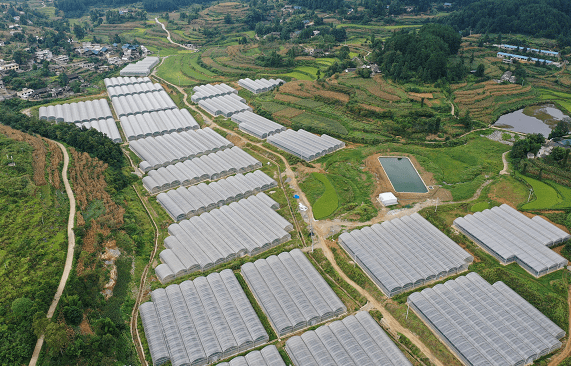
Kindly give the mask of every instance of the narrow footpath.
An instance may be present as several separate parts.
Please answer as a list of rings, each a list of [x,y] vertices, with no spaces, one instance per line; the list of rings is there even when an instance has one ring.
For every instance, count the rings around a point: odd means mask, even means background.
[[[70,204],[70,209],[67,228],[68,240],[68,246],[66,260],[63,273],[57,290],[47,314],[48,319],[52,318],[64,290],[73,265],[74,251],[75,248],[74,221],[76,210],[76,202],[68,179],[67,172],[69,164],[69,156],[67,150],[61,143],[54,141],[60,148],[64,156],[64,162],[62,172],[62,176],[65,188]],[[37,362],[44,340],[44,336],[43,333],[37,341],[29,366],[35,366]]]
[[[149,260],[142,273],[135,304],[131,313],[130,328],[131,336],[137,352],[141,365],[148,366],[146,360],[137,325],[138,321],[138,312],[141,301],[145,293],[147,275],[151,267],[157,251],[158,250],[159,236],[159,232],[158,227],[149,210],[146,204],[134,185],[132,187],[135,191],[141,203],[144,207],[148,216],[153,224],[155,232],[154,244],[154,248],[149,259]]]

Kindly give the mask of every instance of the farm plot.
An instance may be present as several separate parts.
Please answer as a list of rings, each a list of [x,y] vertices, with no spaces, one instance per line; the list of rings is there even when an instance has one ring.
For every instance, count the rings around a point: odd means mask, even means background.
[[[461,114],[469,112],[471,117],[486,123],[492,123],[502,114],[509,110],[512,110],[538,101],[538,94],[532,89],[531,85],[523,86],[516,84],[503,85],[492,81],[469,85],[455,90],[453,94],[455,98],[454,101],[458,107]]]

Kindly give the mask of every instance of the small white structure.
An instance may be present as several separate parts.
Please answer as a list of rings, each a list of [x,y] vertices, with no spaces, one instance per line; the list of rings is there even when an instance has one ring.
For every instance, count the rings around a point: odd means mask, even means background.
[[[378,200],[385,206],[389,206],[398,204],[398,200],[396,196],[391,192],[387,192],[379,194]]]

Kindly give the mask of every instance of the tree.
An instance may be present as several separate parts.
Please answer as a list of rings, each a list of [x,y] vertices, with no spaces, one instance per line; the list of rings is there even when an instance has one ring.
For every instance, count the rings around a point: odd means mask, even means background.
[[[348,59],[349,57],[350,51],[348,47],[346,46],[342,46],[339,51],[338,53],[338,57],[342,60]]]
[[[356,70],[356,74],[362,78],[370,78],[372,71],[368,68],[359,68]]]
[[[65,306],[63,309],[64,318],[68,324],[75,326],[79,325],[83,319],[83,314],[82,309],[76,306]]]
[[[12,303],[11,308],[12,311],[18,318],[23,319],[28,318],[31,314],[33,303],[29,298],[24,297],[22,298],[15,299]]]
[[[117,34],[115,34],[113,38],[113,43],[120,44],[122,44],[122,40],[121,37]]]
[[[70,84],[70,86],[71,88],[74,93],[80,93],[81,91],[81,83],[79,81],[75,81]]]
[[[73,28],[73,32],[78,39],[79,40],[83,39],[84,38],[86,33],[83,27],[80,25],[76,23]]]
[[[69,78],[65,72],[61,72],[59,76],[58,77],[58,82],[61,87],[63,87],[67,86],[68,82],[69,82]]]
[[[460,123],[464,125],[467,130],[471,131],[473,127],[473,121],[470,115],[470,112],[467,110],[464,116],[460,118]]]
[[[571,127],[571,121],[567,118],[558,122],[556,126],[550,133],[548,137],[550,139],[562,137],[568,134],[569,134]]]
[[[47,326],[44,333],[44,338],[48,347],[53,351],[61,352],[68,342],[69,342],[66,331],[66,327],[62,324],[50,322]]]
[[[479,77],[483,77],[485,72],[485,66],[483,64],[479,64],[477,67],[475,74],[475,76]]]
[[[225,15],[224,19],[224,23],[227,24],[233,24],[233,20],[230,14],[229,13]]]
[[[550,155],[553,160],[557,161],[561,161],[565,158],[566,154],[566,149],[558,146],[554,148],[553,149]]]
[[[321,75],[321,73],[320,69],[317,69],[316,75],[317,79],[320,79]]]

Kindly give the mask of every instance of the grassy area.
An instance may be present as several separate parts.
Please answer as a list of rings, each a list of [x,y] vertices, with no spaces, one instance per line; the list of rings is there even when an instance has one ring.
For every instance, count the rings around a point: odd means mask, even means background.
[[[307,189],[312,191],[308,197],[312,206],[314,218],[317,220],[324,218],[332,214],[338,207],[339,199],[334,187],[325,174],[313,172],[309,178],[304,181],[306,189],[307,188],[311,187],[315,189]]]
[[[454,200],[461,200],[469,198],[475,193],[477,188],[486,180],[486,176],[496,175],[503,167],[501,155],[510,148],[503,144],[478,136],[470,135],[466,144],[454,147],[432,148],[410,145],[386,144],[379,150],[394,152],[403,152],[412,154],[423,167],[434,175],[434,179],[451,191]]]
[[[343,217],[351,220],[366,221],[377,215],[377,210],[371,202],[370,196],[373,194],[374,186],[374,182],[372,174],[361,169],[364,160],[368,154],[368,149],[344,149],[331,155],[320,158],[315,162],[320,164],[327,173],[327,179],[331,184],[338,198],[337,208],[333,213],[334,217]],[[307,183],[303,181],[300,186],[305,193],[310,192],[314,189],[315,183],[311,179]],[[310,193],[310,197],[316,200],[320,197]]]
[[[571,207],[571,188],[546,180],[542,181],[529,177],[517,174],[518,176],[530,185],[533,189],[533,195],[535,199],[521,206],[522,208],[527,210],[548,209],[562,209]]]

